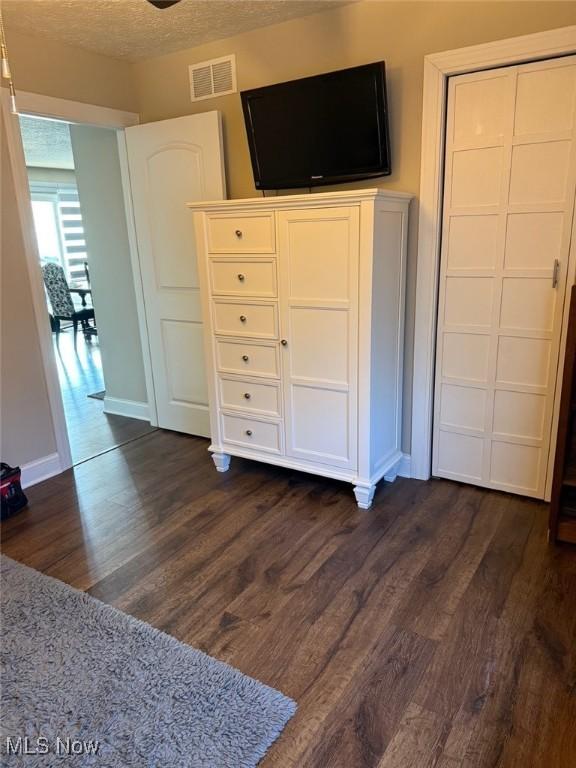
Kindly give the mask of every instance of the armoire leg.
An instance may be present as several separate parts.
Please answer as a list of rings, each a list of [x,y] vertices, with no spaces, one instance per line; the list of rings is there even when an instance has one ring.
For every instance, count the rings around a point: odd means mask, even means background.
[[[371,506],[375,491],[377,485],[362,486],[358,485],[354,487],[354,493],[359,508],[364,509],[369,509]]]
[[[387,482],[394,482],[398,476],[398,472],[400,465],[400,459],[385,473],[384,478]]]
[[[218,472],[224,472],[228,471],[230,465],[231,457],[230,455],[223,453],[213,453],[212,456],[213,461]]]

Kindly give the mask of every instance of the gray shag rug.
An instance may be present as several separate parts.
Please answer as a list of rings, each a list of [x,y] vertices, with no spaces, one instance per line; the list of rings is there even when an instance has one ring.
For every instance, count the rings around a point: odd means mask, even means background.
[[[80,591],[3,556],[1,562],[2,610],[2,714],[1,765],[31,768],[67,765],[106,768],[254,768],[297,709],[294,702],[279,692]]]

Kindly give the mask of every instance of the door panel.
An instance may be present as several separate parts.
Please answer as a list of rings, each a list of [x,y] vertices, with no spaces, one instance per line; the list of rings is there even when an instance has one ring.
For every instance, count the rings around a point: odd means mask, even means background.
[[[350,259],[354,256],[350,252],[350,220],[340,213],[338,218],[330,216],[294,221],[290,226],[288,232],[289,241],[287,257],[290,263],[289,276],[289,284],[290,296],[300,300],[313,299],[314,301],[349,300]]]
[[[504,135],[506,128],[506,116],[508,104],[508,91],[506,81],[496,74],[492,77],[459,81],[454,90],[455,107],[454,116],[454,141],[458,143],[465,143],[471,140],[485,139],[490,140]]]
[[[469,208],[475,206],[493,206],[498,204],[500,190],[504,156],[501,148],[489,148],[461,151],[455,154],[450,180],[451,192],[451,207],[456,208]]]
[[[485,327],[490,325],[491,321],[494,292],[494,278],[478,277],[454,277],[446,278],[446,297],[444,318],[445,324],[455,325],[461,325],[469,327]]]
[[[532,278],[534,279],[505,277],[502,281],[502,289],[500,319],[500,327],[504,329],[551,332],[555,315],[556,291],[550,289],[550,278]]]
[[[486,382],[488,378],[489,354],[489,337],[484,335],[474,335],[466,333],[447,333],[443,337],[442,372],[445,379],[457,379],[470,382]]]
[[[513,392],[505,390],[496,390],[494,397],[493,434],[500,437],[515,437],[540,440],[545,436],[543,432],[546,400],[546,396],[523,392]]]
[[[516,93],[516,104],[514,126],[514,136],[520,136],[535,134],[552,133],[572,130],[576,97],[576,80],[570,67],[545,67],[535,68],[519,69]]]
[[[548,213],[535,212],[529,213],[510,214],[507,218],[507,224],[504,267],[506,271],[520,269],[549,271],[551,259],[560,258],[563,242],[563,228],[565,215],[561,212],[554,212]]]
[[[496,254],[498,238],[498,217],[494,215],[482,215],[468,216],[462,216],[454,217],[448,222],[449,230],[446,234],[448,241],[448,265],[451,270],[493,270],[496,265]]]
[[[287,455],[304,460],[355,469],[357,462],[356,420],[357,386],[357,340],[359,232],[359,208],[335,208],[328,210],[285,211],[278,214],[281,261],[280,270],[281,292],[281,335],[288,343],[282,346]]]
[[[209,436],[208,400],[203,350],[199,287],[192,217],[185,203],[196,200],[221,199],[225,196],[220,118],[217,111],[126,128],[126,137],[135,226],[143,289],[149,348],[159,426],[196,435]]]
[[[150,221],[151,254],[155,272],[157,286],[161,289],[194,289],[198,284],[197,266],[195,259],[190,258],[190,242],[191,228],[189,211],[181,203],[192,195],[194,199],[203,199],[203,183],[201,163],[202,155],[201,149],[192,145],[187,147],[164,147],[146,159],[145,169],[147,182],[147,208]]]
[[[512,152],[509,197],[509,204],[531,204],[562,203],[565,198],[568,176],[570,168],[571,141],[552,141],[532,144],[520,144],[513,147]]]
[[[443,236],[440,277],[434,426],[433,473],[438,475],[537,497],[544,497],[554,397],[576,181],[576,56],[454,77],[449,83],[446,146]]]
[[[197,359],[203,355],[203,341],[201,325],[197,322],[161,320],[161,329],[165,360],[165,369],[167,373],[166,383],[168,387],[170,402],[175,404],[190,405],[201,402],[207,397],[205,383],[202,378],[196,376],[193,365]]]
[[[466,430],[482,430],[485,421],[486,393],[483,389],[452,384],[445,384],[442,391],[440,415],[443,423],[449,426]]]
[[[330,390],[314,386],[307,386],[292,384],[290,394],[291,408],[290,450],[289,455],[297,456],[308,460],[350,466],[349,414],[349,397],[347,392]]]
[[[482,468],[484,444],[482,438],[471,435],[454,432],[441,431],[438,436],[438,441],[435,458],[437,463],[437,472],[440,476],[457,478],[468,482],[479,483],[482,479],[481,472]]]
[[[291,345],[290,359],[292,376],[300,379],[322,381],[339,384],[346,386],[348,382],[349,361],[348,356],[348,329],[349,319],[347,310],[303,307],[293,307],[291,313],[290,337]]]

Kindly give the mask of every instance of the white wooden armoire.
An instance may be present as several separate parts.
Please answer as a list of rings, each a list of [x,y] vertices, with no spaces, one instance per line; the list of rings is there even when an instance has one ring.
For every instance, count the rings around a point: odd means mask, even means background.
[[[371,189],[190,204],[194,219],[205,332],[212,443],[210,449],[218,471],[227,471],[231,456],[240,456],[352,482],[359,507],[369,509],[377,482],[383,477],[394,480],[401,457],[402,379],[406,241],[410,195]]]

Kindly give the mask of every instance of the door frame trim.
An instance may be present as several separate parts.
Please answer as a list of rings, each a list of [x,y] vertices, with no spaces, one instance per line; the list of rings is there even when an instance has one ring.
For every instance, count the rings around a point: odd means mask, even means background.
[[[53,457],[51,475],[58,474],[73,466],[60,384],[52,342],[52,336],[46,314],[46,306],[33,218],[22,140],[17,117],[11,113],[10,108],[8,89],[2,88],[1,100],[7,141],[9,159],[14,180],[16,199],[22,234],[27,273],[30,283],[34,313],[56,443],[56,453]],[[28,92],[16,91],[16,98],[19,114],[27,114],[115,129],[120,133],[126,127],[139,123],[140,114]]]
[[[429,55],[424,60],[421,173],[419,201],[418,251],[415,310],[411,455],[411,473],[414,478],[428,480],[431,474],[432,444],[432,425],[434,402],[435,344],[439,277],[440,245],[442,226],[442,202],[445,118],[447,102],[447,81],[450,76],[557,57],[576,53],[576,25],[552,30]],[[558,418],[555,404],[549,460],[553,460],[555,445],[555,426]],[[565,345],[565,316],[560,347],[560,361],[563,360]],[[570,258],[573,263],[575,247],[573,239]],[[558,366],[558,376],[562,374],[562,365]],[[549,493],[549,483],[547,478],[547,498]],[[573,274],[573,266],[567,279]]]
[[[80,102],[23,91],[16,91],[16,98],[19,114],[46,117],[95,126],[119,129],[139,124],[140,120],[140,114],[136,113]]]

